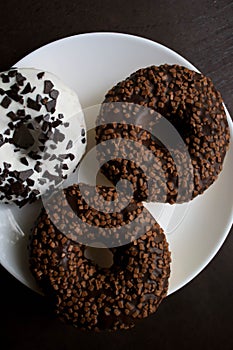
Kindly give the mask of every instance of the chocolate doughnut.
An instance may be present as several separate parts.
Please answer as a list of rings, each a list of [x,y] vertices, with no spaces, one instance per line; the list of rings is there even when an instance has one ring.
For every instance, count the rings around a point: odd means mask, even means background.
[[[130,180],[133,184],[138,200],[167,202],[172,204],[186,202],[203,193],[217,178],[222,168],[225,155],[229,145],[229,129],[221,95],[215,88],[211,80],[203,75],[181,66],[164,64],[158,67],[154,66],[140,69],[112,88],[106,95],[101,107],[96,126],[97,157],[101,164],[101,169],[105,176],[115,184],[121,178]],[[149,150],[151,156],[139,155],[143,146]],[[163,126],[158,133],[155,128],[163,122]],[[174,133],[174,140],[169,140],[170,131]],[[161,141],[160,131],[164,135]],[[111,160],[107,159],[111,152]],[[131,142],[122,142],[123,139]]]
[[[35,278],[45,294],[50,298],[56,313],[61,319],[82,329],[95,330],[108,330],[127,329],[133,327],[136,321],[146,317],[155,312],[167,293],[170,270],[170,255],[165,236],[162,229],[145,208],[137,226],[144,226],[144,234],[124,245],[109,248],[113,262],[111,266],[100,266],[85,255],[86,245],[78,242],[80,236],[83,232],[70,218],[78,215],[83,222],[89,225],[89,231],[92,232],[92,227],[101,226],[110,231],[119,227],[135,220],[142,211],[143,206],[132,199],[124,209],[114,213],[96,211],[94,204],[98,205],[99,200],[95,193],[99,193],[109,205],[117,196],[115,189],[102,186],[98,186],[94,189],[90,186],[84,184],[84,192],[88,192],[89,204],[81,199],[81,193],[78,185],[73,185],[62,192],[56,193],[49,203],[49,209],[43,209],[32,232],[29,248],[30,256],[30,268]],[[63,232],[60,230],[62,223],[66,226]],[[67,218],[71,229],[67,229]],[[102,252],[107,248],[98,248]]]
[[[86,143],[86,128],[83,113],[76,93],[63,84],[54,74],[30,68],[14,68],[0,74],[0,201],[7,203],[14,203],[21,206],[36,199],[40,195],[46,192],[48,188],[52,189],[62,182],[76,167],[85,151]]]

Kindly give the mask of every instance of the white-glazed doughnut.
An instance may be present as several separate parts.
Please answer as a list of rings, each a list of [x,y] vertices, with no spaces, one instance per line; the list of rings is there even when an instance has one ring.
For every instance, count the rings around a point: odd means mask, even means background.
[[[13,202],[20,206],[32,201],[45,192],[61,183],[76,167],[85,151],[86,145],[86,129],[84,117],[77,95],[53,74],[32,68],[14,68],[0,74],[0,201],[7,203]]]

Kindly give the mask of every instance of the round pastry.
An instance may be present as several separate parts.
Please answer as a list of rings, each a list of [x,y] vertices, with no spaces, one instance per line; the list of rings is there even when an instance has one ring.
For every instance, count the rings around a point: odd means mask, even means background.
[[[206,190],[216,179],[222,168],[225,155],[229,145],[229,129],[221,95],[215,88],[212,81],[203,75],[178,65],[169,65],[165,64],[158,67],[154,66],[138,70],[129,77],[115,86],[107,93],[99,114],[96,125],[96,140],[99,145],[97,156],[102,166],[101,170],[107,178],[115,184],[120,178],[128,179],[134,183],[135,190],[138,194],[138,200],[161,201],[172,203],[189,201]],[[136,154],[141,152],[142,146],[146,147],[153,156],[148,161],[144,161]],[[170,130],[165,136],[168,123],[174,134],[173,141],[169,141]],[[118,139],[130,140],[133,142],[121,145]],[[163,123],[163,127],[156,133],[156,126]],[[109,161],[109,148],[112,156]],[[161,141],[160,131],[164,135]],[[106,142],[113,139],[112,143]],[[118,151],[116,146],[118,141]]]
[[[69,173],[75,169],[84,153],[86,145],[86,130],[84,118],[79,101],[76,93],[63,84],[55,75],[35,69],[21,68],[13,68],[0,74],[0,200],[7,203],[13,202],[20,206],[32,201],[49,188],[55,187],[65,179]]]
[[[67,207],[61,192],[53,197],[50,204],[56,208],[52,216],[48,215],[48,211],[43,209],[32,232],[30,243],[30,268],[39,285],[52,302],[56,313],[61,319],[82,329],[97,330],[109,329],[107,330],[127,329],[133,327],[136,321],[154,313],[167,293],[170,270],[170,255],[164,232],[146,209],[143,217],[137,225],[144,225],[145,231],[140,237],[123,246],[108,249],[108,253],[112,255],[112,265],[107,267],[98,265],[86,255],[87,246],[78,242],[79,231],[74,229],[73,241],[69,231],[61,231],[54,222],[66,224],[67,213]],[[109,230],[119,225],[123,225],[128,221],[133,221],[141,210],[142,204],[134,202],[134,206],[128,206],[124,212],[119,212],[118,218],[113,212],[111,218],[107,220],[108,213],[101,212],[97,217],[95,209],[80,201],[80,191],[79,186],[75,185],[68,188],[64,191],[66,199],[73,206],[75,217],[80,213],[80,218],[85,222],[84,210],[89,211],[88,219],[90,232],[96,226],[105,226]],[[116,195],[115,189],[97,186],[97,190],[104,198],[106,202],[111,202]],[[103,255],[107,248],[98,248],[99,253]],[[96,203],[95,196],[90,199],[90,203]],[[87,184],[85,191],[93,191]],[[105,215],[105,223],[98,220]],[[61,210],[57,213],[58,203]],[[117,221],[113,220],[114,214]]]

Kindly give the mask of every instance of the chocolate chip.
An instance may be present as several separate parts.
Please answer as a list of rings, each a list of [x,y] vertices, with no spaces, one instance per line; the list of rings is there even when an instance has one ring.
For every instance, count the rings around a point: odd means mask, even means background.
[[[44,153],[43,158],[43,160],[46,160],[50,158],[50,154],[48,153]]]
[[[34,195],[38,196],[40,194],[39,190],[33,189],[33,191],[31,191],[35,194]]]
[[[27,179],[33,174],[33,170],[32,169],[28,169],[30,170],[27,170],[19,172],[19,176],[18,174],[19,179],[23,182]]]
[[[12,70],[9,70],[8,75],[8,77],[12,78],[16,76],[17,72],[18,71],[14,69],[10,69]]]
[[[56,121],[52,122],[52,124],[51,124],[53,128],[55,128],[63,123],[62,122],[61,120],[54,120]]]
[[[43,152],[44,152],[44,151],[46,147],[44,146],[39,146],[40,151]]]
[[[54,150],[58,147],[56,145],[52,144],[51,143],[50,147],[53,151]]]
[[[11,166],[11,164],[6,162],[3,162],[4,169],[9,169]]]
[[[21,73],[17,73],[16,76],[16,83],[17,81],[18,85],[23,86],[24,79],[25,80],[27,79],[24,77],[23,76]]]
[[[7,77],[9,76],[5,74],[1,74],[2,82],[5,83],[9,83],[10,81],[9,77]]]
[[[50,80],[45,80],[44,83],[44,93],[47,94],[50,92],[54,85],[53,84]]]
[[[49,123],[45,121],[44,121],[41,128],[43,132],[46,132],[47,128],[48,130],[49,124]]]
[[[22,183],[16,182],[11,185],[11,190],[12,194],[19,195],[23,193],[24,191],[24,187]]]
[[[16,76],[17,72],[18,71],[14,69],[10,69],[9,73],[8,71],[8,76],[11,77],[11,78]]]
[[[28,123],[27,126],[28,129],[33,130],[34,130],[34,125],[32,123]]]
[[[46,105],[46,103],[47,103],[49,99],[47,97],[43,97],[45,98],[42,98],[41,103],[42,105]]]
[[[45,178],[49,179],[51,181],[57,181],[59,179],[60,180],[58,177],[58,176],[52,174],[48,171],[47,170],[43,173],[42,177]]]
[[[20,88],[19,88],[18,84],[14,83],[16,84],[11,85],[10,88],[12,90],[16,92],[19,92]]]
[[[25,117],[25,110],[23,109],[18,109],[16,113],[17,115],[17,116],[21,117]]]
[[[43,119],[47,122],[49,122],[50,118],[50,114],[45,114],[47,115],[44,115]]]
[[[17,126],[14,132],[13,139],[13,143],[17,146],[21,148],[27,149],[33,145],[35,141],[33,137],[25,124],[21,124]]]
[[[35,166],[34,169],[36,172],[40,173],[42,170],[41,166],[41,162],[37,161]]]
[[[86,142],[86,138],[82,138],[82,140],[81,140],[84,145]]]
[[[50,91],[49,94],[49,95],[51,98],[56,100],[59,94],[59,91],[54,89]]]
[[[33,185],[34,187],[35,181],[29,178],[26,180],[28,186],[32,187]]]
[[[82,137],[85,136],[85,129],[83,128],[82,127],[81,134]]]
[[[63,164],[62,167],[63,170],[68,170],[69,169],[67,164]]]
[[[45,105],[47,111],[53,114],[55,111],[56,104],[56,100],[52,100],[48,101]]]
[[[16,102],[20,102],[22,105],[23,100],[21,96],[19,95],[17,91],[13,90],[7,90],[6,93],[8,96],[9,97]]]
[[[68,144],[67,142],[66,150],[70,149],[71,147],[72,149],[73,144],[72,140],[69,140]]]
[[[40,111],[41,107],[41,105],[39,104],[34,100],[29,97],[28,96],[27,103],[27,107],[37,111]]]
[[[44,185],[46,182],[46,180],[41,178],[39,178],[38,181],[40,185]]]
[[[21,157],[20,159],[21,163],[27,166],[29,165],[28,160],[27,161],[26,157]]]
[[[4,91],[1,87],[0,90],[0,95],[4,95],[5,93],[5,89]]]
[[[8,129],[4,131],[4,135],[8,135],[9,137],[10,133],[10,129]]]
[[[49,160],[52,161],[56,159],[57,158],[55,154],[53,154],[50,158]]]
[[[76,157],[71,153],[68,154],[68,155],[71,161]]]
[[[14,112],[10,111],[12,112],[7,113],[7,116],[13,121],[17,121],[19,119]]]
[[[43,119],[43,115],[38,115],[40,116],[35,117],[35,119],[39,124]]]
[[[3,138],[1,134],[0,143],[0,148],[5,142]],[[0,170],[0,172],[1,172],[1,171]]]
[[[57,145],[58,142],[62,142],[65,138],[65,135],[62,133],[57,129],[55,129],[55,131],[53,135],[53,138],[52,138]]]
[[[13,130],[15,128],[13,123],[11,122],[7,124],[9,125],[7,126],[11,129],[9,130]]]
[[[1,106],[6,109],[8,108],[12,101],[11,100],[9,97],[5,96],[1,102]]]
[[[60,113],[59,112],[58,117],[59,119],[63,119],[64,117],[64,115]]]
[[[41,78],[43,77],[45,73],[43,72],[41,72],[37,74],[37,78],[39,79],[43,79]]]
[[[38,93],[36,97],[36,101],[39,105],[40,104],[42,100],[42,96],[39,94]]]
[[[28,156],[35,160],[41,159],[43,157],[37,153],[38,152],[30,151],[28,154]]]
[[[24,89],[23,90],[22,92],[21,90],[21,94],[24,94],[22,95],[30,93],[32,89],[31,86],[31,84],[29,83],[27,83]]]

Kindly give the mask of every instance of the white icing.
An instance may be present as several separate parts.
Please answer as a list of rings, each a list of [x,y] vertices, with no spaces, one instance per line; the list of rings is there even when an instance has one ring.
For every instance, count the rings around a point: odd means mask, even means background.
[[[30,68],[22,68],[16,70],[26,78],[18,93],[21,94],[27,83],[30,82],[32,88],[35,87],[35,91],[22,95],[24,99],[24,105],[12,100],[7,109],[0,105],[0,132],[4,137],[12,138],[15,130],[11,130],[9,135],[4,135],[4,132],[9,129],[8,124],[13,121],[6,115],[12,110],[15,114],[18,109],[24,109],[26,114],[30,114],[31,118],[29,122],[34,120],[36,116],[49,114],[49,122],[53,116],[57,120],[59,114],[63,114],[62,124],[51,130],[53,131],[56,129],[66,137],[62,142],[57,142],[55,151],[49,147],[56,144],[51,138],[44,145],[49,148],[47,152],[51,155],[67,154],[72,153],[75,157],[73,160],[69,158],[65,159],[63,163],[68,165],[68,170],[62,169],[62,176],[68,175],[75,169],[84,153],[86,146],[86,141],[84,143],[84,138],[86,139],[86,127],[84,117],[78,97],[75,92],[63,84],[56,76],[51,73],[45,72],[42,78],[38,79],[37,75],[41,70]],[[37,160],[30,158],[27,154],[31,148],[25,149],[21,148],[19,152],[13,151],[19,147],[6,141],[0,148],[0,179],[4,168],[4,162],[12,164],[9,171],[15,170],[19,172],[33,169],[33,173],[30,177],[36,183],[29,189],[37,190],[42,194],[46,192],[51,183],[47,178],[45,184],[40,184],[38,180],[42,178],[46,169],[52,175],[57,176],[58,174],[55,168],[56,165],[60,167],[62,163],[58,159],[50,160],[51,159],[43,160],[44,152],[40,151],[36,153],[42,156],[41,163],[42,171],[39,173],[34,170]],[[26,106],[28,97],[36,101],[38,93],[42,98],[47,97],[51,100],[48,94],[44,94],[44,84],[45,80],[51,81],[54,85],[52,89],[58,90],[59,94],[56,103],[56,109],[54,113],[49,113],[43,104],[39,112]],[[12,85],[16,83],[16,77],[11,78],[9,83],[2,83],[1,72],[0,77],[0,86],[4,91],[9,90]],[[4,202],[10,202],[4,197],[4,193],[1,190],[12,176],[8,176],[2,183],[0,187],[0,199]],[[25,198],[14,194],[10,201],[21,200]],[[26,156],[29,166],[24,165],[19,159]],[[72,147],[66,151],[67,143],[72,140]],[[6,95],[0,95],[0,104]],[[85,131],[85,136],[80,135],[83,128]],[[63,126],[66,122],[70,123],[68,127]],[[12,123],[16,125],[18,121]],[[3,72],[4,75],[9,72]],[[31,192],[29,192],[27,198],[28,198]]]

